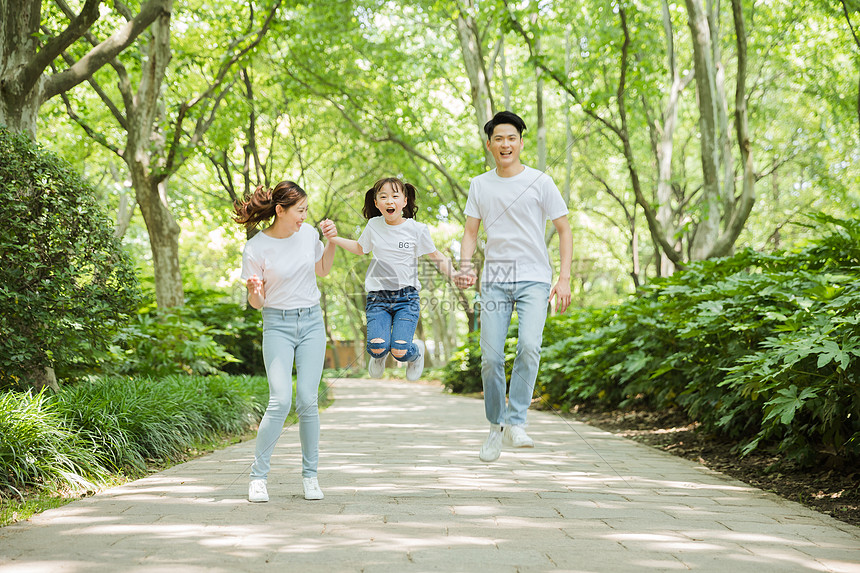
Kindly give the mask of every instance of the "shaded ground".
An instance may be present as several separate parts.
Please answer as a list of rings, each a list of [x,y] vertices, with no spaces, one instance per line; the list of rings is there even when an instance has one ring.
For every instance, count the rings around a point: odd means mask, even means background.
[[[690,459],[759,488],[776,494],[851,524],[860,526],[860,468],[831,467],[823,466],[804,470],[792,464],[775,465],[781,458],[767,452],[755,452],[743,458],[732,452],[734,443],[708,436],[696,430],[697,424],[689,422],[681,412],[658,413],[642,411],[610,411],[606,412],[576,412],[575,418],[603,429],[658,448],[670,453]]]

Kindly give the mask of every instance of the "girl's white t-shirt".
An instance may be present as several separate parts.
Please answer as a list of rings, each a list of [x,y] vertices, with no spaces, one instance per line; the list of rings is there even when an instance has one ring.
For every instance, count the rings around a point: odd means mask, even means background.
[[[372,259],[366,275],[365,286],[367,292],[383,290],[398,290],[411,285],[419,291],[421,287],[418,275],[418,257],[435,252],[436,248],[426,225],[409,218],[397,225],[389,225],[381,215],[369,220],[358,240],[359,244],[365,253],[372,253]]]
[[[245,281],[255,274],[263,280],[264,288],[264,307],[285,310],[313,307],[319,303],[320,293],[316,283],[315,264],[323,255],[324,246],[315,227],[303,223],[297,232],[286,238],[273,238],[260,231],[247,242],[244,248],[242,262],[242,279]]]
[[[482,283],[531,281],[552,283],[552,271],[544,238],[547,220],[553,220],[568,213],[568,209],[558,189],[550,176],[534,168],[525,166],[524,171],[512,177],[500,177],[494,169],[472,179],[465,209],[466,216],[481,219],[487,236]]]

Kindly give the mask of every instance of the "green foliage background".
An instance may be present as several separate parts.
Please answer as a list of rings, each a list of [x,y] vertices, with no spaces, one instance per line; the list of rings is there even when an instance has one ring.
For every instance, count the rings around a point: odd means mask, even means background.
[[[57,156],[44,150],[22,135],[15,135],[0,126],[0,295],[0,386],[26,387],[36,374],[50,365],[60,371],[86,370],[135,308],[138,300],[137,281],[131,259],[114,236],[112,226],[90,185]]]
[[[797,250],[771,254],[745,250],[732,257],[699,262],[667,279],[652,282],[637,295],[617,306],[574,311],[570,316],[552,317],[546,325],[541,369],[535,391],[543,406],[566,410],[583,403],[606,408],[645,406],[656,409],[680,407],[706,430],[738,440],[742,454],[768,445],[803,464],[813,464],[823,453],[860,460],[860,221],[818,216],[816,223],[829,233]],[[481,388],[478,338],[473,338],[460,350],[444,372],[444,384],[453,391],[477,391]],[[505,353],[509,354],[517,332],[512,328]]]

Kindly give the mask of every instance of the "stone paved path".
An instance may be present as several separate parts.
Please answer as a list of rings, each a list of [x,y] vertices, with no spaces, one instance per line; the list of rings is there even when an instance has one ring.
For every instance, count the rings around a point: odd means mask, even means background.
[[[860,573],[860,530],[679,458],[548,413],[530,411],[530,433],[538,444],[533,450],[505,450],[495,464],[481,463],[476,456],[487,430],[480,400],[446,395],[436,386],[372,380],[337,380],[332,388],[337,401],[322,414],[320,481],[327,498],[313,503],[302,499],[297,426],[286,429],[275,452],[269,483],[270,503],[247,503],[247,475],[255,442],[246,442],[0,529],[0,572],[220,572],[253,571],[473,572],[488,573],[553,571],[612,572],[700,571],[733,573],[840,572]]]

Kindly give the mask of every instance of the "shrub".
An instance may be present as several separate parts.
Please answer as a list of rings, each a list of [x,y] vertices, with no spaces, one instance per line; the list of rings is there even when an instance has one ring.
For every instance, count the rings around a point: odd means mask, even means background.
[[[177,374],[203,375],[221,373],[220,366],[237,360],[214,338],[224,332],[197,320],[197,309],[185,307],[159,309],[153,304],[142,307],[132,321],[119,331],[110,349],[111,355],[105,369],[107,373],[137,376],[162,377]]]
[[[103,359],[103,373],[118,375],[161,377],[176,374],[206,375],[224,373],[235,375],[265,375],[261,346],[262,320],[260,311],[224,301],[225,295],[221,291],[188,291],[185,307],[158,309],[154,302],[142,306],[135,317],[116,334],[109,352]]]
[[[30,487],[41,488],[94,488],[93,483],[105,480],[108,474],[101,464],[98,455],[88,448],[75,431],[64,424],[62,415],[57,409],[55,400],[43,392],[35,393],[29,391],[0,393],[0,454],[0,486],[17,490]]]
[[[265,378],[255,377],[188,376],[182,375],[157,380],[146,378],[135,379],[111,378],[87,381],[65,386],[56,395],[12,392],[0,393],[0,497],[9,490],[37,487],[51,490],[93,488],[116,474],[139,475],[153,462],[163,463],[182,460],[189,449],[226,435],[237,435],[248,431],[261,417],[268,399],[268,388]]]
[[[126,320],[137,304],[137,285],[132,263],[113,234],[112,225],[95,198],[92,188],[63,161],[38,147],[23,135],[15,135],[0,127],[0,297],[0,387],[24,389],[32,384],[39,385],[47,382],[47,369],[54,368],[60,374],[85,370],[91,367],[98,352],[106,347],[114,333]]]
[[[609,308],[575,310],[568,316],[549,318],[545,331],[541,370],[536,384],[536,393],[551,404],[566,408],[582,402],[612,408],[640,405],[656,409],[680,407],[707,430],[737,440],[742,454],[767,444],[802,464],[811,464],[824,452],[850,460],[860,458],[860,220],[839,221],[822,215],[815,218],[828,233],[815,242],[793,251],[765,255],[748,249],[728,258],[698,262],[668,278],[655,281],[624,303]],[[449,368],[463,377],[479,378],[460,352]],[[458,380],[459,386],[467,387],[473,380]]]

